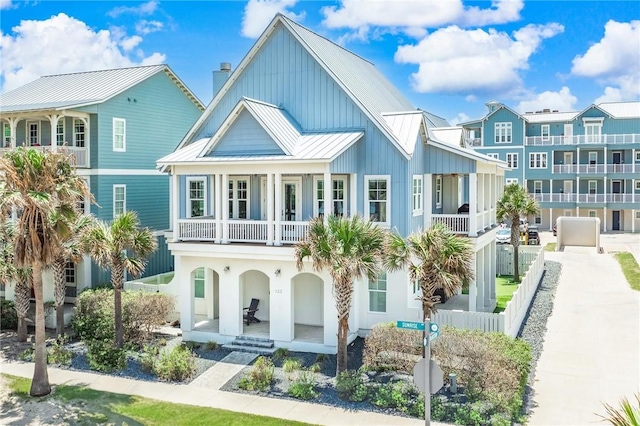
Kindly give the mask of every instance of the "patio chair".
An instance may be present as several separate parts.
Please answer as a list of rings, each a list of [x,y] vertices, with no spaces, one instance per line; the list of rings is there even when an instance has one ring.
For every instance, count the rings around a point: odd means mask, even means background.
[[[253,322],[260,323],[261,321],[255,317],[255,314],[258,310],[259,299],[252,298],[249,307],[242,308],[244,309],[242,310],[247,312],[243,316],[244,322],[245,320],[246,325],[250,325]]]

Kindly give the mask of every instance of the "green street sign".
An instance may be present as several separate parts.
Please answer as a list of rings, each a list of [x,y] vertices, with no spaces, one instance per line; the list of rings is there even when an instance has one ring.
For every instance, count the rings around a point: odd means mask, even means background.
[[[398,321],[397,322],[397,328],[416,330],[423,331],[425,330],[425,326],[423,322]]]

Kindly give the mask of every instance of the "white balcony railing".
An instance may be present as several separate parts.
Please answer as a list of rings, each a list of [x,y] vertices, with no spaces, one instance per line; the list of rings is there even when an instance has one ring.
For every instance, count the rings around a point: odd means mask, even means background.
[[[575,203],[577,199],[577,194],[571,193],[536,193],[532,195],[535,200],[539,202],[562,202]]]
[[[578,194],[578,202],[581,203],[604,203],[606,202],[604,194]]]
[[[582,164],[578,165],[578,172],[584,174],[602,174],[606,173],[606,168],[604,164]]]
[[[562,165],[554,164],[553,167],[553,173],[562,174],[562,173],[567,174],[575,174],[577,171],[577,165]]]
[[[432,224],[441,223],[448,227],[453,233],[458,234],[469,234],[469,214],[433,214],[431,217]]]
[[[56,151],[68,153],[74,156],[76,163],[76,167],[83,168],[89,167],[88,149],[86,148],[66,146],[58,146]],[[30,147],[36,149],[41,149],[47,151],[51,151],[51,146],[36,146]],[[4,155],[4,153],[13,149],[14,148],[0,148],[0,155]]]
[[[281,233],[279,242],[275,240],[275,223],[266,221],[254,220],[229,220],[227,223],[227,238],[229,242],[290,244],[294,244],[303,239],[308,229],[308,222],[304,221],[294,222],[281,222],[280,227]],[[217,235],[217,229],[218,221],[212,218],[202,218],[178,219],[178,232],[177,239],[181,241],[222,241],[224,234],[223,223],[219,226],[223,231],[221,235]],[[274,231],[272,235],[273,240],[269,242],[269,226]]]
[[[216,238],[216,222],[214,219],[200,218],[196,218],[192,219],[182,219],[178,220],[178,239],[186,241],[192,240],[199,241],[214,241]]]
[[[268,230],[269,222],[265,221],[249,220],[238,221],[234,220],[228,222],[228,240],[234,242],[245,242],[262,243],[268,241]]]
[[[608,164],[606,167],[607,173],[633,173],[634,171],[634,165],[632,164]]]
[[[600,144],[627,144],[640,143],[640,134],[604,134],[600,135],[582,135],[560,136],[530,136],[525,138],[525,144],[535,146],[566,145]]]
[[[482,146],[482,139],[480,138],[465,138],[465,143],[469,146],[474,147],[478,147]]]
[[[612,193],[606,195],[606,201],[609,203],[633,203],[640,202],[640,194],[624,193]]]
[[[295,222],[285,222],[281,223],[281,242],[284,244],[294,244],[303,239],[306,235],[308,228],[308,222],[300,221]]]

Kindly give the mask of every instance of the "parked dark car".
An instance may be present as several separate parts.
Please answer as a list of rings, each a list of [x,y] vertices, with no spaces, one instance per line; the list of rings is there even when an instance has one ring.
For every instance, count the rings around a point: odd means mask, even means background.
[[[540,238],[538,230],[538,228],[533,226],[530,226],[527,231],[527,244],[530,245],[540,245]]]

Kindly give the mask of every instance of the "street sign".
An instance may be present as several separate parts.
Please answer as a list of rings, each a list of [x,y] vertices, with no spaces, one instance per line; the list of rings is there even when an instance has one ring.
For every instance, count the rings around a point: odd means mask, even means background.
[[[431,359],[429,364],[430,368],[429,376],[430,382],[430,393],[433,394],[437,393],[444,385],[444,373],[435,360]],[[414,367],[413,372],[413,380],[415,385],[423,392],[425,392],[425,371],[426,359],[422,358]]]
[[[423,331],[425,330],[425,326],[423,322],[398,321],[397,322],[397,328],[408,329]]]
[[[439,325],[436,323],[431,322],[429,327],[430,335],[430,340],[432,341],[436,339],[439,335]]]

